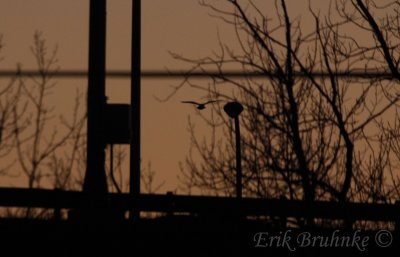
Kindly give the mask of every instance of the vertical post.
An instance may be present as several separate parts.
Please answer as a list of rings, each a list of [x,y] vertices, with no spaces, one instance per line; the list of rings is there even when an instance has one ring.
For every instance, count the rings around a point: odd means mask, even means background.
[[[104,136],[103,115],[106,101],[105,92],[106,47],[106,0],[90,0],[89,42],[89,63],[87,111],[88,115],[87,126],[87,167],[84,180],[83,191],[94,197],[101,197],[107,195],[107,184],[105,170],[105,143]]]
[[[130,157],[130,194],[133,201],[137,200],[140,193],[140,160],[141,136],[140,132],[141,122],[141,0],[132,0],[132,23],[131,56],[131,126],[132,136],[131,134]],[[131,218],[138,218],[140,213],[136,210],[131,210]]]
[[[235,124],[235,128],[236,150],[236,196],[238,199],[242,198],[242,176],[241,155],[240,130],[239,121],[239,116],[242,111],[243,111],[243,107],[240,103],[236,102],[230,102],[224,105],[224,110],[228,115],[230,117],[234,119]]]
[[[235,123],[235,127],[236,145],[236,170],[237,168],[236,175],[236,194],[237,198],[242,198],[242,174],[241,155],[241,150],[240,135],[239,116],[236,116],[234,119]]]

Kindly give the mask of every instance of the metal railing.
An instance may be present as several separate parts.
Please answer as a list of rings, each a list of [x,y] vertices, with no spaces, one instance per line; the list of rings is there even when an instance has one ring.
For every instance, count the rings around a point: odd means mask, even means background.
[[[297,200],[263,199],[255,198],[245,198],[239,199],[228,197],[196,196],[172,195],[148,194],[141,194],[137,199],[132,199],[130,195],[126,193],[121,194],[113,193],[108,193],[108,199],[109,207],[127,211],[133,208],[139,211],[149,212],[180,213],[189,213],[193,214],[200,213],[225,213],[238,214],[248,216],[264,216],[303,217],[316,218],[339,219],[380,221],[391,221],[398,222],[400,219],[400,201],[394,204],[356,203],[349,202],[343,203],[322,201],[308,202]],[[7,188],[0,188],[0,206],[7,207],[29,207],[63,209],[71,209],[79,207],[85,197],[84,193],[76,191],[70,191],[39,189]]]

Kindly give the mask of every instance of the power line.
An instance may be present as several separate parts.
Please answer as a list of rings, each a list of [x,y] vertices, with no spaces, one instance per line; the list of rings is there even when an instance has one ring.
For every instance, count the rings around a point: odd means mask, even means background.
[[[222,77],[239,78],[252,77],[256,78],[269,77],[271,78],[279,76],[275,73],[250,72],[238,71],[225,71],[221,72],[217,71],[196,71],[192,72],[178,71],[145,70],[141,72],[141,77],[144,79],[172,79],[188,77],[193,78],[197,78]],[[386,71],[368,71],[346,72],[339,71],[333,74],[336,77],[351,78],[370,78],[389,79],[387,80],[395,79],[391,73]],[[35,77],[43,76],[41,72],[37,70],[23,70],[19,71],[11,70],[0,70],[0,77],[26,76]],[[51,73],[51,76],[60,78],[67,77],[86,78],[88,75],[88,71],[84,70],[61,70]],[[131,72],[123,70],[112,70],[105,73],[107,77],[112,78],[131,79]],[[331,75],[323,71],[317,71],[307,74],[298,71],[293,73],[295,77],[305,77],[309,76],[316,77],[327,77]]]

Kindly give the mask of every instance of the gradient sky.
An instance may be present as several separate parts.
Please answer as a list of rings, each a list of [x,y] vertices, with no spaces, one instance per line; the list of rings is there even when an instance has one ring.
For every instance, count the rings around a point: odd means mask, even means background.
[[[1,55],[4,59],[0,63],[0,69],[14,69],[17,63],[21,63],[23,69],[36,68],[30,51],[35,31],[41,31],[46,39],[49,50],[57,45],[60,69],[86,70],[88,65],[88,28],[89,0],[37,0],[33,1],[21,0],[0,0],[0,33],[3,37],[4,48]],[[168,51],[187,54],[191,57],[205,56],[216,45],[217,35],[217,21],[208,16],[208,10],[200,7],[197,1],[177,0],[142,0],[142,70],[159,70],[185,68],[185,64],[173,60]],[[179,161],[183,161],[189,148],[189,133],[187,133],[187,115],[196,116],[194,109],[190,106],[180,104],[181,100],[191,99],[196,100],[203,95],[191,90],[183,90],[167,102],[159,103],[154,96],[162,98],[169,94],[171,85],[179,84],[179,80],[147,80],[142,81],[142,158],[145,165],[150,160],[159,180],[165,180],[163,191],[175,190],[179,167]],[[107,43],[107,70],[130,70],[131,0],[108,0]],[[57,79],[57,86],[49,100],[49,105],[55,105],[57,114],[68,112],[73,105],[75,88],[86,89],[87,83],[85,79],[69,78],[67,79]],[[107,79],[107,93],[110,102],[129,103],[130,79]]]
[[[88,65],[88,28],[89,0],[0,0],[0,32],[3,36],[4,49],[1,55],[4,59],[0,64],[0,69],[14,69],[17,63],[22,63],[24,69],[35,68],[34,61],[29,48],[32,44],[35,30],[42,31],[50,49],[57,44],[60,69],[86,70]],[[233,42],[232,28],[210,16],[210,10],[199,6],[198,0],[142,0],[142,70],[186,69],[188,64],[176,61],[171,57],[168,51],[179,53],[189,57],[201,57],[206,56],[218,47],[217,32],[228,43]],[[160,192],[175,190],[177,183],[176,177],[179,170],[179,162],[184,161],[185,155],[189,149],[189,134],[187,130],[187,121],[188,115],[196,123],[196,127],[206,135],[208,130],[192,106],[180,104],[180,100],[198,100],[206,95],[191,88],[182,89],[167,102],[158,102],[155,97],[163,98],[171,92],[170,86],[179,84],[180,80],[160,80],[144,79],[142,83],[142,159],[144,164],[151,160],[152,167],[157,173],[158,181],[165,180],[166,184]],[[107,70],[130,70],[131,0],[108,0]],[[71,78],[67,79],[59,79],[49,104],[56,104],[56,111],[60,113],[67,111],[72,107],[75,88],[86,89],[87,83],[85,79]],[[129,103],[130,79],[107,79],[107,93],[110,102]],[[295,12],[294,16],[298,17],[308,9],[307,1],[300,1],[288,0],[289,12]],[[257,0],[263,2],[267,11],[271,10],[274,16],[273,1]],[[329,1],[313,1],[318,8]],[[209,115],[207,108],[203,114]]]

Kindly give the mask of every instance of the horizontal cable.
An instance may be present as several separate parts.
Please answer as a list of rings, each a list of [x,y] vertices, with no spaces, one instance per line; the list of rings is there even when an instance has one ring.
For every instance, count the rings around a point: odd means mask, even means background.
[[[165,79],[186,78],[184,77],[198,78],[221,77],[245,78],[246,77],[272,77],[270,78],[278,77],[278,73],[243,72],[245,71],[225,71],[221,72],[217,71],[196,71],[192,72],[178,71],[168,71],[146,70],[141,72],[141,77],[147,79],[156,79],[160,78]],[[381,72],[377,71],[361,71],[359,72],[338,72],[334,73],[334,76],[339,77],[372,78],[389,79],[387,80],[395,79],[391,73],[385,71]],[[18,75],[36,77],[42,76],[41,72],[37,70],[23,70],[19,71],[7,70],[0,70],[0,77],[10,77]],[[60,70],[50,74],[54,77],[78,77],[84,78],[88,76],[88,72],[84,70]],[[130,78],[131,74],[131,71],[116,70],[106,71],[106,76],[112,78]],[[316,77],[327,77],[331,75],[323,71],[310,72],[308,75],[297,71],[293,75],[297,77],[305,77],[309,76]]]

